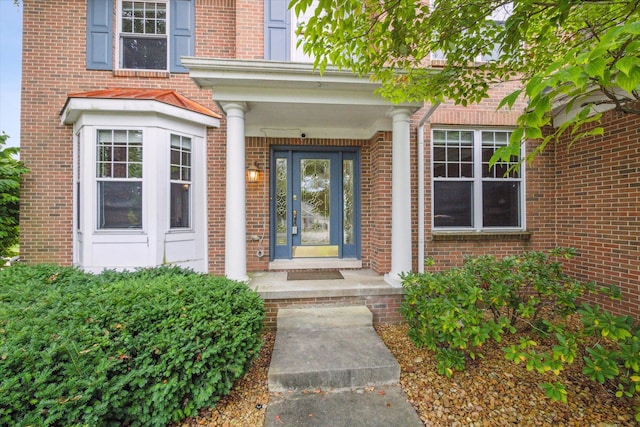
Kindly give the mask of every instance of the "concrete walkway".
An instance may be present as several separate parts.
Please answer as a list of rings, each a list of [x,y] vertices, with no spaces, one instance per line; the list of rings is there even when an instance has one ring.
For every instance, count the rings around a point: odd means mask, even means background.
[[[265,427],[284,426],[364,426],[422,426],[421,421],[401,390],[399,384],[400,366],[373,329],[371,312],[365,307],[331,307],[323,308],[281,309],[278,314],[278,329],[268,377],[271,395],[266,415]]]

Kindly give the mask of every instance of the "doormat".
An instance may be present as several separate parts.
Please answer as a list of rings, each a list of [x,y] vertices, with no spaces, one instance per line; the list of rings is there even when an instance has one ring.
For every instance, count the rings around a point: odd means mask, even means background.
[[[344,279],[343,275],[337,270],[321,270],[317,271],[291,271],[287,273],[287,280],[325,280]]]

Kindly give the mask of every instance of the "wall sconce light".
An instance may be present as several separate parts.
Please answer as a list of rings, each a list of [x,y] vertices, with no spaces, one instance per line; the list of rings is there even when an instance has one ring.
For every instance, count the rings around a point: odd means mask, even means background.
[[[260,169],[257,162],[255,161],[248,167],[247,172],[247,181],[251,183],[259,182],[258,181]]]

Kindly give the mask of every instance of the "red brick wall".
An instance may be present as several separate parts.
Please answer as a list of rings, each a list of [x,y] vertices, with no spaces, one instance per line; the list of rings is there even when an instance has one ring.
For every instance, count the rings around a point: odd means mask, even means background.
[[[60,125],[59,114],[65,103],[68,93],[118,87],[155,88],[172,89],[212,109],[216,109],[210,90],[200,90],[186,74],[135,72],[92,71],[85,69],[86,0],[74,0],[62,2],[53,0],[25,0],[23,4],[23,44],[21,138],[21,158],[32,171],[23,178],[21,208],[21,255],[25,261],[56,263],[68,265],[72,262],[72,125]],[[198,0],[196,4],[196,55],[204,57],[219,57],[232,58],[235,54],[235,2],[231,0]],[[208,133],[210,165],[209,172],[212,199],[210,203],[210,251],[212,272],[223,272],[224,255],[220,261],[219,247],[224,241],[224,202],[219,203],[214,196],[224,187],[224,135],[218,135],[219,130],[210,129]]]
[[[473,233],[458,235],[449,237],[435,236],[431,229],[431,172],[429,167],[431,159],[430,140],[432,128],[444,125],[477,128],[482,126],[507,129],[513,128],[519,113],[524,107],[523,103],[516,104],[512,111],[504,110],[496,111],[500,99],[516,88],[514,82],[496,86],[491,91],[491,98],[484,101],[479,104],[466,107],[457,106],[450,103],[441,104],[425,125],[425,237],[425,258],[433,258],[437,264],[432,268],[440,270],[461,265],[463,257],[491,253],[499,257],[529,250],[550,248],[555,246],[554,239],[554,224],[553,220],[555,192],[554,182],[553,153],[548,151],[537,157],[533,163],[524,167],[526,201],[526,233],[518,235],[508,234],[499,234],[488,236],[479,236]],[[527,143],[527,151],[533,150],[533,143]]]
[[[280,308],[300,308],[342,306],[367,306],[373,315],[373,325],[384,324],[401,323],[405,321],[404,317],[399,313],[403,298],[402,294],[392,294],[389,295],[355,296],[333,297],[309,298],[279,299],[275,300],[269,299],[265,300],[265,317],[264,328],[268,331],[274,331],[276,328],[277,313]]]
[[[604,114],[602,123],[605,131],[603,136],[584,138],[569,147],[567,137],[556,146],[556,182],[558,187],[557,232],[557,244],[561,246],[577,248],[580,255],[567,264],[568,271],[582,281],[594,281],[602,285],[616,284],[622,291],[622,298],[620,302],[601,301],[606,308],[621,314],[625,314],[640,318],[640,117],[610,111]]]
[[[564,142],[555,149],[549,148],[526,168],[527,224],[530,240],[514,240],[512,236],[498,236],[490,240],[471,239],[436,241],[430,229],[430,170],[425,170],[426,256],[435,258],[440,268],[459,264],[464,256],[490,252],[503,255],[530,249],[546,249],[557,245],[577,247],[582,255],[569,265],[570,271],[581,279],[616,284],[623,288],[623,301],[606,307],[622,313],[639,315],[640,203],[640,171],[638,160],[640,153],[640,118],[623,116],[612,112],[605,114],[606,136],[584,139],[569,149]],[[72,126],[60,125],[59,114],[69,93],[116,87],[169,88],[215,110],[211,91],[199,89],[186,74],[135,72],[89,71],[85,69],[85,0],[71,0],[63,3],[53,0],[25,0],[24,5],[21,156],[31,171],[23,179],[21,219],[21,254],[27,262],[52,262],[69,265],[72,260]],[[362,161],[362,265],[379,273],[390,271],[391,247],[391,132],[378,132],[368,141],[336,140],[305,140],[304,144],[360,146]],[[255,59],[263,56],[263,4],[252,0],[197,0],[196,5],[196,55],[201,57]],[[225,121],[223,117],[220,129],[208,129],[208,208],[209,270],[215,274],[224,273],[225,205]],[[264,258],[257,259],[258,242],[247,242],[248,271],[266,270],[268,261],[268,205],[265,201],[269,146],[276,144],[302,144],[298,139],[247,138],[247,166],[256,159],[262,168],[260,183],[247,185],[247,234],[263,236]],[[441,105],[425,128],[425,161],[429,164],[429,141],[431,125],[470,125],[511,126],[518,112],[495,112],[498,100],[512,89],[511,83],[494,88],[492,99],[479,105],[463,108],[449,104]],[[422,112],[414,114],[411,137],[412,202],[417,206],[416,143],[416,123]],[[412,210],[414,268],[417,268],[417,210]]]
[[[363,175],[363,181],[368,178],[370,182],[370,203],[362,205],[363,217],[363,234],[369,233],[370,246],[363,247],[363,259],[366,253],[370,259],[372,270],[378,273],[385,273],[391,270],[391,227],[392,171],[391,167],[392,163],[392,132],[380,132],[370,140],[370,153],[369,157],[371,168],[368,176]]]

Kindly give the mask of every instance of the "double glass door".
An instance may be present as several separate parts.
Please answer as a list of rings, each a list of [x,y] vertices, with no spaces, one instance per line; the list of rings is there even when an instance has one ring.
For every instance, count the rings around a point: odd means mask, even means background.
[[[321,151],[292,150],[273,150],[272,171],[271,216],[273,259],[305,258],[316,257],[355,258],[359,257],[359,228],[360,219],[359,196],[359,173],[358,150]]]

